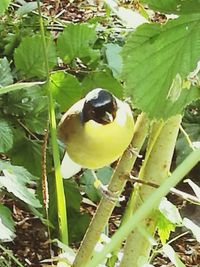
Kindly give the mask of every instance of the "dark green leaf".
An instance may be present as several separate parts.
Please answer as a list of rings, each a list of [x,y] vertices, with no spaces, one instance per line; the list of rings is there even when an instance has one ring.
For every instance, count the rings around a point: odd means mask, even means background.
[[[27,170],[22,167],[16,166],[11,165],[9,162],[5,162],[1,160],[0,163],[0,169],[3,173],[3,174],[0,178],[0,185],[1,187],[5,187],[7,191],[13,194],[18,198],[28,204],[35,207],[39,207],[41,206],[38,200],[36,199],[35,194],[33,190],[32,191],[27,188],[27,184],[31,182],[31,181],[35,179],[35,177],[30,174]]]
[[[120,98],[123,94],[123,89],[120,83],[120,82],[117,81],[108,70],[104,70],[104,71],[95,72],[90,74],[83,80],[82,85],[84,90],[84,94],[85,94],[91,90],[97,88],[101,88],[106,89],[110,91],[116,96]]]
[[[199,59],[200,49],[200,19],[198,15],[192,15],[190,16],[183,16],[178,19],[169,22],[164,25],[150,24],[146,24],[141,26],[131,35],[123,49],[122,54],[124,66],[122,77],[125,80],[127,88],[127,95],[131,96],[133,101],[137,107],[148,114],[152,118],[161,118],[166,119],[169,117],[182,112],[184,107],[193,100],[200,97],[200,90],[196,88],[185,89],[181,86],[180,92],[175,98],[170,95],[173,82],[177,76],[181,77],[182,83],[190,72],[194,70]]]
[[[18,142],[14,142],[13,148],[10,152],[10,156],[13,164],[20,165],[24,167],[34,175],[39,176],[41,176],[42,165],[42,143],[37,141],[32,141],[25,138],[18,138],[20,139],[16,141]]]
[[[90,218],[89,214],[81,214],[80,212],[70,211],[69,209],[68,213],[69,221],[69,236],[70,242],[80,242],[82,239],[88,227],[89,226]]]
[[[1,228],[0,235],[0,240],[4,242],[8,241],[12,241],[15,235],[14,234],[14,221],[13,221],[11,212],[8,208],[1,204],[0,205],[0,230]]]
[[[65,28],[64,32],[59,35],[58,40],[58,51],[59,55],[63,60],[66,63],[70,63],[73,59],[78,58],[79,58],[85,63],[91,63],[95,61],[99,58],[99,51],[93,49],[94,44],[97,39],[96,33],[95,30],[94,25],[86,24],[70,24]]]
[[[28,77],[45,77],[46,75],[45,57],[44,54],[42,40],[41,36],[37,34],[37,35],[25,37],[21,42],[18,48],[16,48],[14,54],[14,58],[15,64],[17,69],[21,71]],[[48,61],[49,68],[52,69],[56,64],[56,54],[55,47],[53,41],[51,37],[47,37],[49,38],[46,38],[47,49]]]
[[[6,86],[12,84],[13,82],[13,78],[11,72],[10,66],[8,61],[7,58],[3,57],[5,58],[0,58],[0,87]],[[0,91],[2,90],[1,88]]]
[[[64,179],[63,181],[64,185],[65,193],[67,201],[67,207],[70,208],[75,209],[73,210],[79,211],[80,209],[81,196],[80,193],[77,183],[75,181]]]
[[[82,88],[79,82],[76,78],[75,76],[69,74],[62,71],[58,71],[51,75],[51,80],[50,87],[54,96],[57,102],[60,106],[61,111],[65,111],[83,96]]]
[[[141,0],[141,2],[148,4],[149,7],[157,11],[160,11],[166,13],[180,14],[199,13],[200,7],[200,1],[198,0],[175,0]]]
[[[0,118],[0,152],[6,152],[12,147],[13,143],[13,135],[12,130],[8,122]]]

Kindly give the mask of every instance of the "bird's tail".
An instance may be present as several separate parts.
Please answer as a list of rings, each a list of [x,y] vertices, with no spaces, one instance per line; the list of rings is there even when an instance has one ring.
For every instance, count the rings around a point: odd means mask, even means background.
[[[61,166],[61,174],[64,179],[68,179],[70,178],[80,171],[82,167],[73,161],[69,156],[67,152],[66,151],[62,161]]]

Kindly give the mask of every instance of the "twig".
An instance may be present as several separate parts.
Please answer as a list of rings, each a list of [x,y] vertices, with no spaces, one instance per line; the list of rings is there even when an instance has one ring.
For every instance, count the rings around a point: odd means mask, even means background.
[[[174,194],[189,202],[192,202],[193,204],[200,205],[200,200],[196,197],[188,193],[186,193],[182,191],[175,188],[171,188],[170,191],[171,194]],[[136,182],[140,184],[142,184],[156,188],[157,188],[160,186],[156,184],[155,183],[146,181],[138,178],[131,175],[129,175],[129,181],[132,182]]]
[[[35,139],[39,141],[39,138],[28,129],[20,120],[21,119],[17,119],[17,121],[20,125],[21,126]]]

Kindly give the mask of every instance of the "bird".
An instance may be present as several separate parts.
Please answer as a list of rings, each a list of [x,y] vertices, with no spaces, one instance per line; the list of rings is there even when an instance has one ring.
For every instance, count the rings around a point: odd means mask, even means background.
[[[125,102],[119,99],[106,89],[96,88],[87,93],[86,96],[74,104],[62,117],[58,126],[58,136],[61,141],[65,143],[66,149],[61,165],[61,173],[62,177],[67,179],[72,177],[83,168],[95,170],[111,164],[121,157],[126,148],[128,147],[133,137],[134,121],[130,106]]]

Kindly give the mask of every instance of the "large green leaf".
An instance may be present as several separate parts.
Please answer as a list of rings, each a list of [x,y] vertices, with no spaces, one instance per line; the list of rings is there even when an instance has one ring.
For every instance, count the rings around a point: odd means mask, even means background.
[[[14,221],[13,221],[11,212],[8,208],[1,204],[0,205],[0,230],[1,228],[0,235],[0,240],[4,242],[8,241],[12,241],[15,236],[14,233]]]
[[[13,78],[11,72],[10,66],[8,61],[6,57],[0,59],[0,87],[9,85],[13,83]]]
[[[4,13],[5,11],[8,7],[11,1],[12,0],[1,0],[0,7],[0,14]]]
[[[7,121],[0,118],[0,151],[1,153],[4,152],[8,151],[12,146],[13,144],[13,135],[12,130],[8,122]]]
[[[60,110],[62,111],[66,111],[66,110],[83,96],[82,88],[79,82],[76,78],[75,76],[69,74],[62,71],[57,71],[51,75],[50,82],[51,80],[50,87],[51,89],[54,97],[60,106]]]
[[[99,57],[99,51],[93,49],[94,44],[97,38],[96,33],[94,27],[94,25],[86,24],[70,24],[65,28],[64,32],[59,35],[58,40],[58,51],[59,55],[63,60],[64,62],[69,63],[75,58],[79,58],[84,61],[82,62],[89,63],[96,61]]]
[[[40,35],[36,33],[36,35],[29,37],[30,36],[23,38],[23,39],[18,48],[15,49],[14,55],[14,59],[16,67],[19,70],[28,77],[45,77],[46,75],[45,57],[44,55],[42,39]],[[46,38],[46,46],[47,50],[48,60],[49,69],[51,70],[56,64],[56,54],[55,47],[53,41],[51,37],[47,37],[49,38]]]
[[[182,112],[183,108],[194,99],[200,97],[200,90],[196,88],[186,89],[182,89],[182,85],[183,81],[191,71],[195,68],[198,61],[200,53],[200,17],[197,15],[183,16],[178,19],[171,21],[164,25],[152,24],[145,24],[138,28],[135,32],[131,34],[126,44],[123,49],[122,55],[124,65],[122,77],[125,81],[127,88],[127,95],[131,96],[134,103],[137,107],[148,113],[149,117],[154,118],[161,118],[166,119],[171,116]]]
[[[35,179],[35,177],[30,174],[27,170],[22,167],[16,166],[11,165],[9,162],[7,162],[0,160],[0,170],[2,171],[3,175],[0,176],[0,187],[4,187],[9,192],[13,194],[18,198],[28,204],[35,207],[39,207],[41,206],[39,202],[36,198],[33,190],[28,189],[27,186],[31,181]]]
[[[90,74],[86,76],[82,83],[83,89],[85,94],[91,90],[97,88],[101,88],[106,89],[110,91],[116,96],[120,98],[123,94],[123,89],[121,85],[112,75],[110,71],[111,70],[101,70],[103,71],[98,71]]]
[[[200,13],[200,0],[159,0],[141,0],[141,2],[148,4],[149,7],[155,10],[160,11],[166,13],[180,14],[193,13]]]

